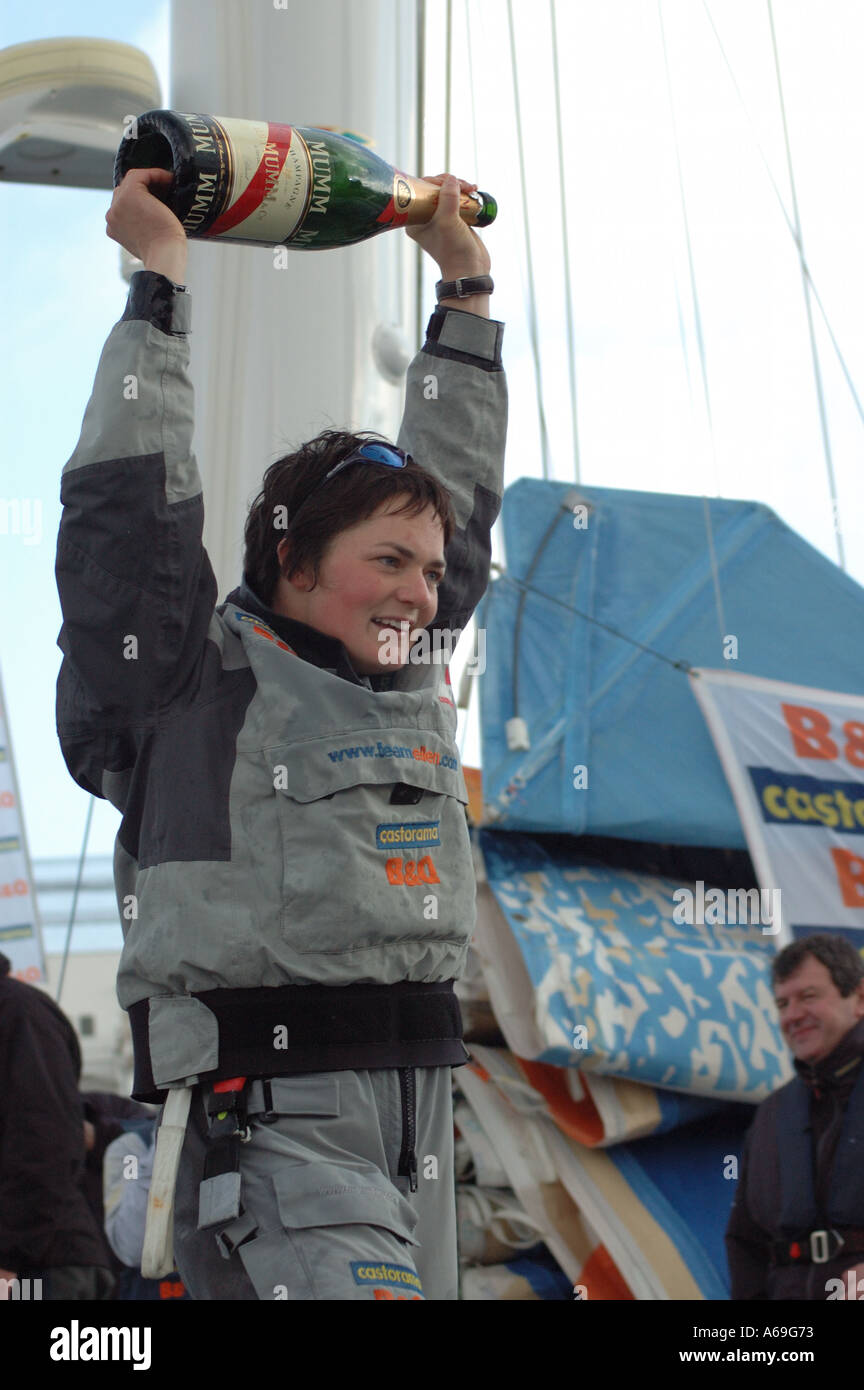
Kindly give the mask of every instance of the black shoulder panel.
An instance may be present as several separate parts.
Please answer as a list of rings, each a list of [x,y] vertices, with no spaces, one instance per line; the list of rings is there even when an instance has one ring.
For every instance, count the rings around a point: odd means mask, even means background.
[[[464,530],[456,529],[445,552],[447,568],[444,580],[439,591],[439,609],[432,628],[448,627],[461,630],[466,626],[487,588],[490,570],[491,548],[491,531],[500,509],[501,500],[496,494],[475,482],[473,511]]]
[[[236,741],[257,686],[251,668],[234,671],[222,672],[217,693],[212,693],[214,672],[205,670],[203,684],[210,692],[209,699],[178,708],[146,734],[133,774],[124,818],[118,837],[125,850],[144,868],[168,861],[229,860],[231,856],[229,793],[236,755]],[[204,668],[222,660],[214,643],[208,643]]]

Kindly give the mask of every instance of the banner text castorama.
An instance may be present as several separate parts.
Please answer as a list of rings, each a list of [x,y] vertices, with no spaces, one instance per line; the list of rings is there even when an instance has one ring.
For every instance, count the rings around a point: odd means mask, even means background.
[[[761,887],[781,889],[782,925],[778,946],[813,930],[834,929],[852,936],[859,929],[864,948],[864,698],[727,672],[700,670],[691,676],[692,687],[706,719],[739,813]]]

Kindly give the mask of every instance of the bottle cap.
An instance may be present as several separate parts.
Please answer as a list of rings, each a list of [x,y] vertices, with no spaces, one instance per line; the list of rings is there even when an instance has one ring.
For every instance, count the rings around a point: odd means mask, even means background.
[[[490,225],[495,219],[497,215],[498,209],[497,201],[489,194],[479,190],[475,195],[481,202],[481,210],[478,214],[475,220],[474,225],[481,228]]]

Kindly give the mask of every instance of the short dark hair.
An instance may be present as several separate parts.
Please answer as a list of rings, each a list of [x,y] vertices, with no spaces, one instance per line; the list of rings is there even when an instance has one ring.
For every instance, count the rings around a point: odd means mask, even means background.
[[[864,975],[864,959],[846,938],[826,933],[818,933],[793,942],[779,952],[772,964],[772,981],[774,985],[785,981],[800,967],[807,956],[812,956],[826,966],[841,996],[848,997],[857,987]]]
[[[389,500],[402,497],[405,505],[396,510],[415,516],[430,506],[443,525],[445,547],[449,542],[456,524],[448,489],[409,455],[405,468],[397,469],[371,461],[349,467],[319,488],[328,471],[366,443],[390,443],[372,431],[352,432],[328,430],[268,467],[263,479],[261,492],[253,502],[245,526],[244,576],[256,595],[267,604],[271,603],[280,574],[289,579],[298,569],[310,568],[317,584],[318,568],[330,541],[340,532],[368,518]],[[281,569],[276,549],[283,537],[291,540],[290,555]],[[293,530],[295,518],[302,524]]]

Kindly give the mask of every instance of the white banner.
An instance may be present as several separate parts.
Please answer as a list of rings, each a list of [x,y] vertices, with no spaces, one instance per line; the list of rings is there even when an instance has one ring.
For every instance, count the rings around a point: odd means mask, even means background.
[[[707,722],[742,822],[761,889],[780,889],[781,929],[776,939],[778,947],[813,930],[864,931],[864,698],[729,672],[701,670],[691,676],[691,685]]]
[[[2,689],[0,683],[0,950],[11,962],[13,975],[28,982],[44,982],[47,977],[25,837]]]

